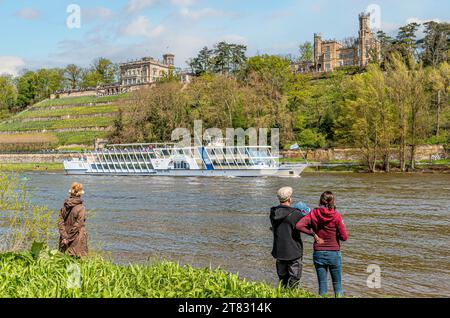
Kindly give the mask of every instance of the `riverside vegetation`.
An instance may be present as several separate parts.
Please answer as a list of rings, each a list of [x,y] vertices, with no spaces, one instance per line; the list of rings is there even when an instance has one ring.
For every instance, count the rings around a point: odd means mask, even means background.
[[[47,298],[70,297],[100,297],[123,298],[132,297],[205,298],[269,298],[284,297],[297,298],[316,297],[316,295],[304,290],[293,290],[272,287],[265,283],[250,282],[241,278],[236,274],[228,273],[220,269],[206,268],[195,269],[190,266],[162,260],[150,261],[144,264],[117,265],[95,254],[83,260],[71,258],[47,247],[52,242],[56,242],[56,213],[45,207],[33,205],[25,188],[25,184],[19,176],[0,173],[0,211],[1,215],[0,278],[0,297],[34,297]],[[79,282],[71,279],[75,267],[81,275]]]

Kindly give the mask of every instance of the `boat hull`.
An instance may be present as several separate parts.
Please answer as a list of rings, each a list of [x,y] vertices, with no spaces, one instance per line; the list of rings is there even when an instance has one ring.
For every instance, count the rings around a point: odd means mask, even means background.
[[[185,177],[299,177],[300,175],[307,166],[306,164],[286,167],[280,166],[279,168],[267,169],[217,169],[213,170],[191,169],[190,170],[184,169],[152,170],[142,171],[138,170],[132,171],[123,171],[119,170],[111,171],[92,171],[87,165],[82,162],[75,163],[72,161],[66,161],[64,164],[66,174],[71,175],[95,175],[118,176],[162,176]]]

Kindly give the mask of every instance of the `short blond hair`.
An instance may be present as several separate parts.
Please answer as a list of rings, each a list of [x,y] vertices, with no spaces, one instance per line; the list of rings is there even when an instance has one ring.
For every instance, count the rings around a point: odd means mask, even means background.
[[[278,200],[279,198],[280,203],[284,203],[288,201],[292,197],[293,191],[294,190],[290,187],[283,187],[278,190],[277,194]]]
[[[77,182],[73,182],[69,191],[69,193],[73,196],[78,197],[84,194],[83,186],[82,184]]]

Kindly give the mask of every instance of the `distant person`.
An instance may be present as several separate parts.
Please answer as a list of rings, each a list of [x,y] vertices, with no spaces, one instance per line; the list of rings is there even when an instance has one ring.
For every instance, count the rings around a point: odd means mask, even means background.
[[[319,287],[319,293],[321,296],[326,295],[328,291],[327,284],[328,271],[330,271],[335,297],[344,297],[344,292],[342,286],[342,256],[340,250],[340,241],[345,241],[349,238],[341,214],[336,210],[335,201],[335,197],[332,192],[327,191],[322,194],[320,198],[319,207],[314,209],[297,223],[296,229],[306,234],[311,235],[317,234],[320,239],[315,241],[314,246],[313,260],[317,275]]]
[[[272,255],[276,260],[276,267],[278,276],[283,287],[298,287],[302,272],[303,245],[300,232],[295,229],[296,224],[303,216],[300,210],[291,207],[293,189],[290,187],[284,187],[278,190],[277,196],[280,203],[277,207],[272,207],[270,211],[270,219],[272,227],[273,237],[273,244]]]
[[[86,216],[86,212],[81,197],[84,193],[83,186],[81,183],[74,182],[71,186],[69,193],[70,194],[69,198],[65,200],[60,212],[60,217],[58,225],[60,235],[59,244],[59,250],[72,256],[83,257],[88,254],[87,235],[85,226]]]

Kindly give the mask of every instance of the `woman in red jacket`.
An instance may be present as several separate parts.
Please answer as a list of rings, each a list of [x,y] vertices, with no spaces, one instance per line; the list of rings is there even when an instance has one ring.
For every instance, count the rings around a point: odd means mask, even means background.
[[[319,295],[327,295],[327,273],[329,269],[332,279],[335,297],[343,297],[342,278],[342,256],[340,250],[340,241],[346,241],[348,237],[344,223],[341,215],[336,209],[335,202],[335,198],[332,192],[327,191],[321,195],[319,206],[299,221],[296,225],[296,229],[306,234],[313,236],[316,234],[321,239],[314,242],[314,249],[313,260],[316,270],[319,286]]]

